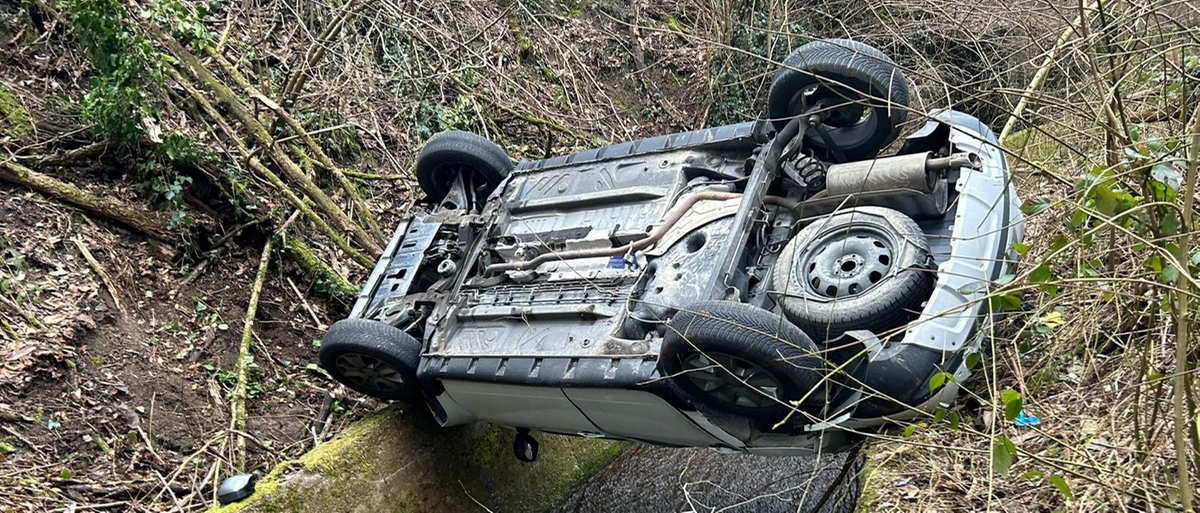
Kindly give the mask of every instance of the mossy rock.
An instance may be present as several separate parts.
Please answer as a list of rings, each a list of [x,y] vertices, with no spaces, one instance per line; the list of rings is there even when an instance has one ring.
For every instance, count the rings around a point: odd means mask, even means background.
[[[495,426],[475,425],[441,429],[422,406],[395,405],[358,421],[335,438],[294,461],[283,463],[257,482],[255,494],[243,501],[223,508],[214,508],[211,513],[258,512],[372,512],[477,511],[480,504],[496,512],[545,512],[560,502],[574,486],[602,468],[627,447],[626,443],[539,434],[540,455],[536,463],[521,463],[512,456],[512,430]]]
[[[13,90],[0,83],[0,134],[22,139],[34,134],[34,126],[27,110],[22,104]]]

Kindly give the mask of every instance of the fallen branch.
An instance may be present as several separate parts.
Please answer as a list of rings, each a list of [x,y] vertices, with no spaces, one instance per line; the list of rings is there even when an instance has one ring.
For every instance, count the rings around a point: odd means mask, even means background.
[[[99,262],[93,256],[84,243],[81,237],[76,236],[72,241],[93,270],[98,275],[113,299],[115,305],[120,312],[124,315],[128,314],[121,302],[117,289]]]
[[[285,151],[277,145],[248,107],[239,100],[230,89],[200,63],[198,58],[169,36],[160,35],[160,38],[179,60],[185,69],[219,99],[242,125],[253,139],[260,145],[288,179],[300,186],[303,191],[334,224],[351,235],[359,245],[371,253],[373,258],[381,253],[382,249],[377,240],[368,235],[362,227],[352,221],[287,155]]]
[[[305,310],[309,313],[314,322],[314,325],[317,329],[322,330],[327,329],[328,326],[321,322],[314,310],[305,297],[291,279],[292,278],[287,278],[287,282],[300,301]]]
[[[316,156],[318,163],[332,174],[349,196],[352,202],[359,210],[359,215],[365,224],[368,231],[371,235],[380,239],[385,237],[376,220],[355,186],[351,183],[347,177],[325,153],[320,146],[302,126],[277,103],[260,94],[254,97],[272,110],[296,135],[300,137]]]
[[[283,183],[281,178],[269,169],[259,160],[251,155],[251,151],[242,143],[239,137],[215,108],[198,90],[193,87],[175,70],[170,70],[176,81],[189,92],[193,99],[232,142],[252,170],[265,179],[295,207],[339,248],[359,264],[369,269],[374,266],[374,261],[350,245],[341,233],[336,231],[302,199]]]
[[[239,434],[235,444],[235,468],[240,472],[244,472],[246,461],[246,437],[244,436],[246,424],[246,400],[248,376],[248,365],[250,357],[250,349],[253,337],[254,320],[256,315],[260,296],[267,272],[271,254],[273,238],[269,237],[264,245],[260,259],[255,280],[252,287],[239,348],[237,363],[237,379],[235,387],[231,395],[231,429]]]
[[[20,306],[4,295],[0,294],[0,303],[6,306],[22,317],[29,325],[39,330],[43,328],[43,326],[37,319],[20,308]]]
[[[60,151],[49,155],[40,155],[17,156],[17,159],[36,163],[40,167],[65,165],[102,154],[113,149],[116,145],[107,141],[100,141],[69,150]]]
[[[377,174],[367,173],[350,170],[344,170],[343,173],[348,177],[366,181],[369,180],[402,180],[406,178],[401,175],[396,175],[386,176]]]
[[[1080,26],[1088,21],[1083,17],[1086,12],[1097,7],[1102,0],[1092,0],[1061,34],[1050,51],[1043,60],[1030,83],[1023,92],[1019,101],[1004,126],[999,136],[999,141],[1004,142],[1012,132],[1028,104],[1029,100],[1036,91],[1041,88],[1054,64],[1058,62],[1059,54],[1073,35],[1078,31]]]
[[[358,292],[357,288],[351,284],[331,267],[315,255],[302,240],[292,237],[287,240],[285,246],[291,260],[295,262],[321,287],[325,288],[329,295],[344,302],[350,301]],[[373,266],[367,265],[368,270]]]
[[[169,239],[169,233],[164,224],[111,197],[97,196],[84,191],[73,185],[32,170],[12,160],[0,161],[0,179],[27,187],[55,199],[73,205],[93,214],[114,220],[147,236],[159,239]]]

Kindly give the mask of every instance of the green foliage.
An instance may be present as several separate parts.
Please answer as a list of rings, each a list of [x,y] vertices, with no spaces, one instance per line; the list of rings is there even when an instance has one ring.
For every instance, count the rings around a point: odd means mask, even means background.
[[[475,102],[468,96],[459,96],[454,105],[433,105],[423,102],[417,106],[417,111],[412,121],[412,128],[417,134],[417,139],[422,141],[441,131],[457,129],[469,129],[471,118],[474,112]]]
[[[1017,391],[1010,389],[1005,389],[1001,395],[1001,401],[1004,405],[1005,419],[1010,422],[1015,420],[1020,414],[1023,408],[1023,404],[1022,395]]]
[[[992,445],[992,467],[994,472],[1001,476],[1007,476],[1010,468],[1015,462],[1018,455],[1018,451],[1014,443],[1007,437],[1003,435],[998,435]]]
[[[220,8],[219,3],[214,1],[207,4],[198,4],[194,10],[178,0],[155,0],[152,4],[148,14],[161,26],[170,27],[174,36],[195,48],[202,50],[215,44],[217,35],[207,29],[203,22],[204,17],[209,13],[216,11]]]
[[[172,229],[184,223],[187,217],[182,207],[183,191],[191,182],[191,178],[177,174],[176,168],[215,160],[212,154],[177,132],[162,133],[160,114],[164,67],[171,59],[160,52],[119,0],[64,0],[62,7],[90,60],[96,72],[90,81],[91,88],[82,102],[82,114],[99,137],[118,143],[128,154],[140,160],[137,168],[145,190],[173,210],[170,222]],[[199,49],[214,43],[216,37],[205,28],[202,18],[210,10],[203,5],[194,11],[178,0],[162,0],[151,3],[142,15],[157,24],[169,27],[176,37]]]
[[[91,90],[84,98],[82,111],[85,119],[94,124],[94,130],[99,136],[119,143],[130,151],[140,150],[144,119],[157,120],[157,102],[152,95],[148,97],[147,92],[156,91],[162,83],[161,56],[129,16],[119,0],[64,0],[62,6],[91,61],[96,73],[91,80]]]
[[[29,266],[24,253],[4,238],[0,236],[0,294],[6,294],[12,296],[17,304],[32,303],[36,304],[40,302],[43,289],[40,285],[28,281],[23,271]]]
[[[769,16],[767,3],[746,2],[740,4],[732,16],[746,22],[732,24],[729,45],[745,52],[723,51],[713,57],[710,62],[710,73],[717,79],[707,121],[709,126],[717,126],[756,118],[761,106],[756,104],[755,98],[766,91],[757,89],[762,82],[758,77],[767,76],[776,68],[775,62],[780,62],[786,58],[789,47],[790,38],[805,33],[804,28],[798,24],[779,28],[774,32],[766,31]],[[683,32],[674,19],[668,18],[663,21],[672,31]]]

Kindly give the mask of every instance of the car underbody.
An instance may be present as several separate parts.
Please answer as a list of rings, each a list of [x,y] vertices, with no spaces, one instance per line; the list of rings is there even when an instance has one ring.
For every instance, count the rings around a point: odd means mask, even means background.
[[[350,319],[386,325],[414,342],[413,369],[390,386],[415,386],[442,426],[485,421],[527,430],[775,455],[845,450],[866,430],[931,412],[949,403],[970,373],[969,356],[985,346],[990,318],[985,293],[1010,266],[1010,246],[1023,238],[1022,216],[1003,153],[992,131],[968,114],[945,109],[934,113],[889,156],[850,160],[830,144],[818,159],[805,146],[828,139],[830,117],[800,115],[782,122],[768,119],[628,142],[539,161],[522,161],[500,180],[465,171],[454,173],[432,205],[418,208],[399,226],[351,312]],[[383,366],[346,364],[341,353],[321,361],[354,388],[354,377]],[[940,372],[954,376],[939,388],[929,384]],[[714,314],[727,326],[703,325]],[[879,303],[885,292],[901,303]]]

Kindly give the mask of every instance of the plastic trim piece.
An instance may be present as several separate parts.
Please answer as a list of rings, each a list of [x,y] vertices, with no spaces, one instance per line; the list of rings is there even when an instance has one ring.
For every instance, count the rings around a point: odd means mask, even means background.
[[[990,286],[1010,265],[1006,260],[1012,243],[1023,239],[1024,219],[1004,155],[993,132],[975,117],[957,111],[943,110],[931,114],[932,120],[916,134],[918,138],[939,132],[937,125],[948,125],[950,141],[955,151],[975,154],[982,160],[978,170],[964,168],[955,185],[958,195],[951,241],[951,256],[939,265],[937,283],[920,316],[905,333],[903,340],[886,348],[871,359],[864,382],[865,399],[856,409],[853,419],[874,419],[936,409],[940,398],[952,399],[958,387],[949,385],[931,393],[928,384],[935,373],[952,372],[959,381],[970,375],[965,363],[965,355],[979,350],[990,319],[986,299]],[[866,421],[863,425],[874,425],[878,422]]]

